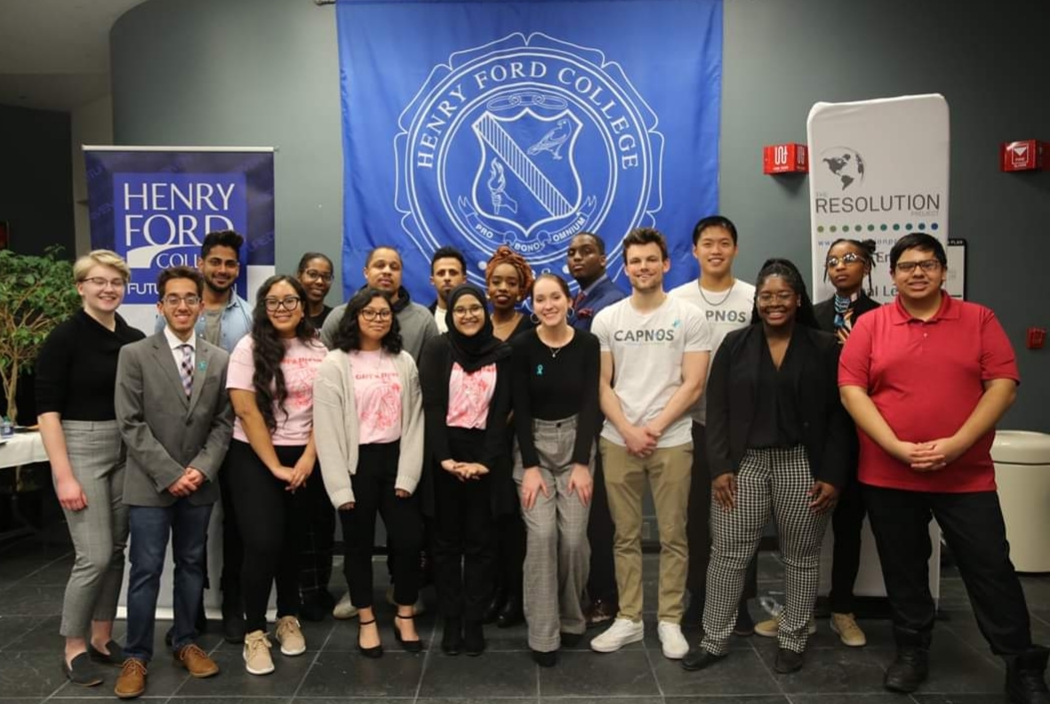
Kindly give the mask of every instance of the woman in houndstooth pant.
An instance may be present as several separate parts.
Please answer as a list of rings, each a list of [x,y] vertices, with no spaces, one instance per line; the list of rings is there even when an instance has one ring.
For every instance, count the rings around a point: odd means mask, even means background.
[[[776,522],[785,574],[786,606],[779,618],[776,672],[787,673],[800,669],[808,634],[808,625],[816,595],[821,541],[843,480],[848,424],[838,398],[837,378],[838,343],[833,335],[819,331],[803,279],[791,261],[773,258],[765,263],[756,282],[756,303],[751,326],[729,334],[715,357],[707,392],[708,404],[707,451],[713,479],[711,521],[713,541],[703,622],[705,637],[682,661],[685,670],[700,670],[725,657],[747,566],[771,514]]]

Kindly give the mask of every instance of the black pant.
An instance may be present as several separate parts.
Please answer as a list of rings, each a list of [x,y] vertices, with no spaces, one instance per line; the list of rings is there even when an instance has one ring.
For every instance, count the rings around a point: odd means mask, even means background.
[[[853,589],[860,565],[861,534],[865,512],[861,486],[853,475],[847,482],[840,493],[839,500],[832,517],[834,536],[831,578],[831,589],[829,595],[830,608],[833,613],[852,613],[854,609],[854,598]]]
[[[244,556],[241,572],[241,586],[245,605],[246,631],[266,630],[266,611],[272,585],[277,584],[277,617],[297,616],[299,611],[298,574],[299,559],[297,553],[306,506],[301,494],[286,491],[287,484],[275,477],[257,457],[249,444],[233,439],[228,452],[229,484],[239,529],[244,542]],[[292,467],[305,450],[305,446],[274,446],[281,465]],[[321,478],[316,466],[308,482],[316,482]]]
[[[521,605],[523,585],[523,568],[526,550],[527,535],[520,511],[516,510],[512,513],[500,516],[496,521],[496,584],[504,590],[508,599],[516,598]]]
[[[320,600],[327,590],[333,567],[334,534],[336,522],[336,513],[325,488],[319,472],[301,490],[302,498],[308,509],[304,515],[305,520],[301,534],[302,542],[298,550],[300,558],[299,573],[299,589],[304,602]]]
[[[590,568],[587,590],[587,594],[592,602],[599,600],[610,604],[615,612],[618,602],[618,598],[613,551],[613,543],[615,528],[610,512],[604,478],[604,472],[601,454],[596,452],[592,500],[588,522],[587,535],[591,549]]]
[[[230,453],[228,452],[219,473],[220,496],[223,514],[222,519],[222,544],[223,564],[220,579],[220,588],[222,592],[222,610],[224,618],[231,616],[244,616],[243,597],[241,587],[241,570],[244,559],[244,546],[237,520],[236,509],[233,499],[233,490],[230,485]]]
[[[1010,560],[1002,513],[996,492],[946,493],[918,492],[869,486],[864,486],[864,496],[879,554],[895,627],[927,634],[932,631],[936,607],[929,589],[928,562],[932,549],[927,529],[931,516],[936,519],[956,560],[981,632],[996,655],[1019,655],[1031,648],[1030,622],[1023,591]]]
[[[462,481],[438,466],[434,466],[435,521],[433,550],[435,582],[441,613],[448,618],[462,618],[473,623],[481,621],[492,593],[495,557],[495,524],[492,513],[492,475]],[[449,431],[452,456],[459,461],[473,461],[483,442],[484,431],[466,431],[453,429]]]
[[[360,446],[357,469],[352,478],[355,505],[353,509],[339,511],[345,547],[344,572],[349,588],[352,603],[359,608],[370,608],[373,603],[373,579],[372,558],[377,512],[382,518],[396,559],[392,561],[394,569],[394,601],[400,605],[413,605],[418,597],[420,578],[419,556],[422,537],[422,529],[418,498],[414,495],[400,499],[395,494],[400,442]]]
[[[706,598],[706,584],[712,541],[710,526],[710,512],[712,497],[712,482],[706,454],[706,427],[693,421],[692,426],[693,453],[692,476],[688,506],[687,536],[689,545],[689,565],[687,577],[687,587],[693,600],[702,605]],[[753,555],[745,574],[744,588],[740,598],[740,604],[757,596],[757,557]]]

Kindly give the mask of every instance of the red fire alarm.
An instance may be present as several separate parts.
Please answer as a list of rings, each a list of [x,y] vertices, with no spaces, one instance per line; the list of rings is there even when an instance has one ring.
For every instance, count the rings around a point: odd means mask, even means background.
[[[1000,144],[1000,167],[1002,172],[1010,172],[1036,170],[1041,170],[1050,166],[1048,156],[1050,152],[1047,143],[1036,140],[1023,140]]]
[[[768,145],[764,147],[763,174],[802,173],[808,173],[808,150],[806,145],[794,143],[775,145]]]
[[[1042,349],[1045,343],[1047,332],[1046,328],[1033,327],[1027,328],[1026,343],[1026,347],[1033,350]]]

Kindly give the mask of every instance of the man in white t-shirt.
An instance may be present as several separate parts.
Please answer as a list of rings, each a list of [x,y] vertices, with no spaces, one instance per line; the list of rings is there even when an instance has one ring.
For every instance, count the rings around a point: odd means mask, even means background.
[[[704,217],[695,225],[693,233],[693,253],[700,267],[700,278],[670,290],[669,295],[696,305],[703,312],[712,334],[711,361],[728,333],[750,324],[756,287],[733,276],[732,266],[738,251],[738,234],[735,226],[729,219],[719,215]],[[710,526],[711,479],[706,458],[706,398],[702,396],[691,410],[694,451],[688,515],[689,565],[687,584],[691,600],[685,616],[686,623],[699,623],[702,617],[706,588],[706,576],[711,546]],[[757,595],[757,568],[753,559],[746,576],[745,587],[741,597],[734,634],[748,636],[754,634],[754,625],[747,608],[747,601]]]
[[[689,651],[681,627],[688,556],[686,524],[693,449],[688,409],[701,397],[712,347],[710,329],[697,307],[667,294],[662,288],[663,275],[671,268],[664,236],[653,228],[637,228],[623,240],[626,271],[632,287],[631,296],[600,311],[591,326],[601,345],[600,399],[606,419],[600,441],[609,505],[616,528],[614,546],[620,609],[612,626],[590,642],[596,652],[611,652],[643,638],[641,525],[644,489],[647,476],[656,510],[661,545],[658,614],[658,633],[665,658],[680,659]]]
[[[436,250],[431,260],[431,272],[430,282],[434,287],[437,295],[435,301],[429,308],[434,317],[439,334],[447,333],[446,312],[446,303],[449,293],[457,286],[467,281],[464,255],[457,248],[450,246],[444,246]]]

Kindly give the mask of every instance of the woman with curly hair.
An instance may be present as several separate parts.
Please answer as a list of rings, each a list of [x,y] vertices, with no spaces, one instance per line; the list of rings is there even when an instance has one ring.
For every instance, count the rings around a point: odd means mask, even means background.
[[[239,342],[230,357],[227,386],[236,417],[227,463],[229,484],[245,549],[241,576],[246,618],[244,657],[247,672],[260,676],[274,671],[267,634],[266,611],[272,584],[277,583],[277,619],[275,635],[284,656],[301,655],[307,648],[297,619],[299,608],[297,537],[303,520],[297,518],[296,492],[308,481],[321,481],[313,476],[317,460],[313,436],[313,382],[326,351],[305,313],[306,293],[301,283],[293,277],[280,275],[268,278],[258,290],[251,333]]]
[[[524,257],[505,246],[500,246],[488,262],[485,272],[487,296],[492,306],[491,318],[495,337],[506,342],[519,333],[534,328],[535,324],[528,315],[516,309],[530,294],[534,280],[533,272]]]
[[[357,293],[348,303],[333,340],[335,348],[324,358],[315,381],[314,420],[325,488],[332,504],[339,509],[345,548],[344,572],[359,619],[358,648],[365,657],[378,658],[384,653],[372,606],[373,586],[372,555],[377,514],[382,515],[393,554],[394,600],[397,605],[394,627],[395,638],[408,652],[419,653],[423,646],[414,626],[414,608],[421,581],[419,554],[423,543],[421,515],[416,490],[422,473],[424,422],[419,376],[411,354],[403,350],[398,323],[392,308],[390,294],[368,287]]]

